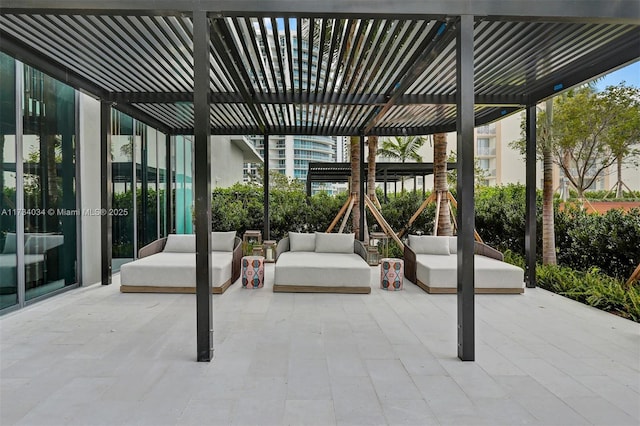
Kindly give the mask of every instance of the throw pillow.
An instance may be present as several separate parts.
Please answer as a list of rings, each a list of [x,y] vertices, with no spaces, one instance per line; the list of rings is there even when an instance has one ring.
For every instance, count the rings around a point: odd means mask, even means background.
[[[235,239],[236,235],[236,231],[221,232],[214,231],[212,234],[211,247],[211,251],[229,252],[233,251],[234,247]]]
[[[196,249],[195,238],[195,234],[169,234],[163,252],[183,253],[195,253]]]
[[[311,233],[307,233],[289,232],[290,251],[294,252],[299,251],[311,252],[315,251],[316,243],[316,235]]]
[[[449,237],[431,236],[423,236],[409,235],[409,244],[416,254],[448,255],[450,254]]]
[[[316,232],[316,245],[315,250],[316,252],[331,253],[354,253],[354,242],[355,234],[335,234]]]
[[[457,254],[457,236],[453,236],[449,237],[449,250],[450,254]]]

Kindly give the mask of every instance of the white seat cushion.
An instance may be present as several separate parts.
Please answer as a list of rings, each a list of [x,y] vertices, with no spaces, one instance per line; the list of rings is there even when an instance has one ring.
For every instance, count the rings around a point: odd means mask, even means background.
[[[196,280],[195,253],[170,253],[162,252],[122,265],[120,275],[122,285],[135,286],[180,287],[195,287]],[[233,252],[212,252],[212,283],[214,287],[220,286],[231,278]]]
[[[475,288],[524,288],[524,271],[519,267],[494,259],[485,256],[475,255],[474,258],[475,265],[474,269],[475,273]],[[417,264],[416,273],[417,279],[423,283],[431,287],[442,288],[457,288],[457,255],[434,255],[420,254],[415,256]]]
[[[354,253],[327,253],[305,252],[285,252],[280,255],[275,266],[275,284],[282,285],[302,285],[332,287],[338,286],[351,287],[370,286],[370,267],[360,256]]]

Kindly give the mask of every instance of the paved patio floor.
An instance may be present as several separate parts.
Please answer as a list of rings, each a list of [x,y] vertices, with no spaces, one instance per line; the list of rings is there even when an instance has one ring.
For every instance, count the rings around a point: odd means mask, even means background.
[[[524,295],[476,295],[476,362],[460,362],[456,355],[456,295],[428,295],[406,281],[404,292],[387,292],[377,288],[377,273],[373,268],[371,295],[297,294],[272,293],[273,265],[267,265],[267,287],[257,290],[244,290],[238,282],[215,300],[215,360],[210,363],[195,363],[195,295],[120,294],[116,275],[114,285],[85,287],[1,317],[0,425],[227,425],[377,424],[508,425],[636,425],[640,424],[640,325],[588,307],[540,289],[527,290]]]

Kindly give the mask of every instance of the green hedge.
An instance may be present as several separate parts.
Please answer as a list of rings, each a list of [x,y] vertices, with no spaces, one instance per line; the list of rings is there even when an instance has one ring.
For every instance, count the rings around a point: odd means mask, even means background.
[[[640,209],[635,209],[628,213],[612,210],[603,215],[593,215],[577,209],[562,211],[556,208],[555,223],[558,264],[583,271],[596,267],[608,275],[622,279],[628,278],[640,260]],[[525,202],[525,187],[521,185],[509,185],[500,187],[480,187],[476,189],[476,229],[486,243],[503,251],[509,250],[524,256]],[[271,232],[274,239],[282,238],[289,230],[310,232],[325,231],[346,200],[346,194],[331,196],[321,192],[307,200],[302,190],[274,189],[270,192]],[[263,229],[263,192],[261,186],[237,184],[229,188],[214,190],[212,205],[213,228],[217,230],[236,230],[241,234],[248,229]],[[382,203],[382,213],[394,230],[401,230],[425,199],[421,193],[405,192],[397,195],[390,195],[388,201]],[[434,219],[435,203],[431,203],[419,216],[409,229],[408,233],[432,233]],[[537,252],[540,259],[542,246],[541,193],[537,195]],[[381,230],[372,215],[367,213],[367,222],[371,231]],[[347,221],[346,229],[351,231],[351,221]]]
[[[583,271],[596,267],[608,275],[624,279],[629,277],[640,261],[640,209],[633,209],[629,212],[625,213],[620,210],[611,210],[604,214],[588,214],[583,210],[572,208],[562,212],[556,207],[554,219],[557,256],[558,264]],[[503,251],[507,249],[524,256],[525,202],[525,187],[521,185],[510,185],[502,187],[479,187],[476,194],[476,228],[485,242]],[[541,193],[537,193],[537,259],[541,261],[542,249],[542,204]]]

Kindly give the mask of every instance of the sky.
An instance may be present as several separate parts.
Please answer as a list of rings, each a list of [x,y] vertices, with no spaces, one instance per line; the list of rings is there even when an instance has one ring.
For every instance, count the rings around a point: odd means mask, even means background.
[[[632,64],[604,76],[601,80],[597,82],[596,87],[600,90],[604,90],[607,86],[616,85],[625,80],[627,86],[634,86],[640,88],[640,61],[639,61]]]

